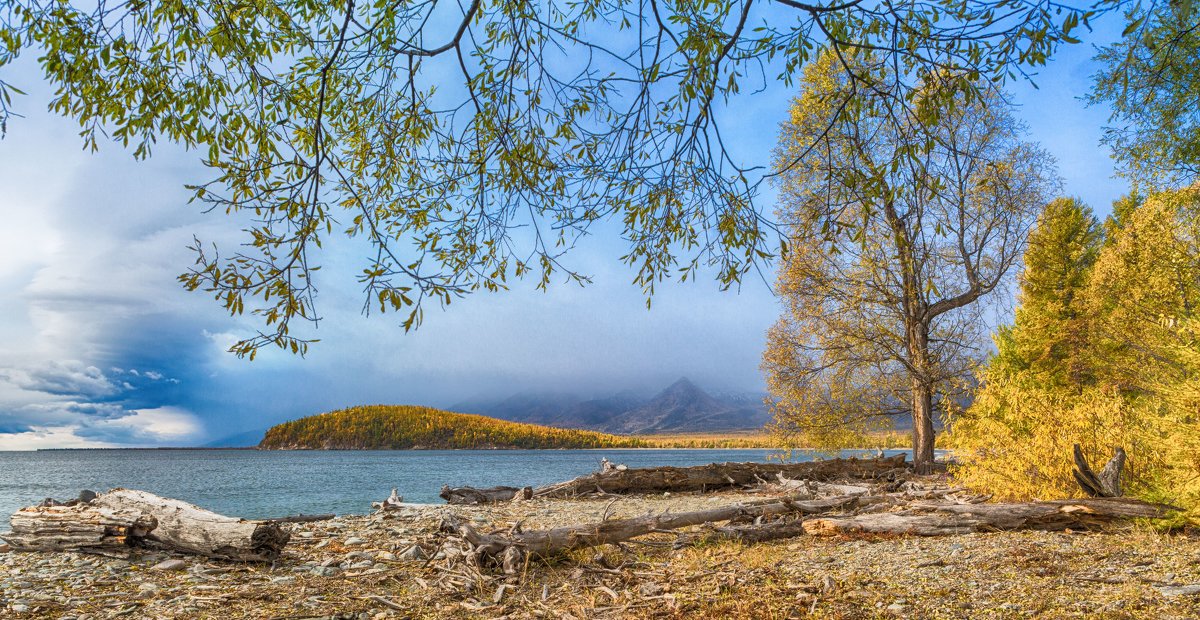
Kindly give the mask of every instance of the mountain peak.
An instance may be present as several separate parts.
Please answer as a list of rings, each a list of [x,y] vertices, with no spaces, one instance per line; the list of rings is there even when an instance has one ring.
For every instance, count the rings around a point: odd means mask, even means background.
[[[659,397],[674,394],[692,394],[708,396],[705,392],[686,377],[681,377],[659,393]]]

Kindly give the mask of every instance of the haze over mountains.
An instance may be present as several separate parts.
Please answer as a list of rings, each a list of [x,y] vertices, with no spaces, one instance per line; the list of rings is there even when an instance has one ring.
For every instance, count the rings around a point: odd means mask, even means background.
[[[509,421],[620,434],[678,433],[759,430],[772,419],[764,402],[765,394],[748,392],[726,392],[709,394],[684,377],[656,394],[648,395],[628,390],[605,396],[589,398],[578,394],[555,392],[524,392],[505,398],[467,400],[446,408],[453,412],[477,414]],[[258,444],[268,429],[264,427],[213,440],[203,447],[250,447]]]
[[[474,413],[506,420],[622,434],[643,433],[705,432],[761,429],[771,418],[760,394],[738,393],[709,394],[684,377],[659,392],[649,398],[627,391],[597,398],[561,393],[523,393],[499,400],[470,400],[451,406],[451,410],[464,413]]]

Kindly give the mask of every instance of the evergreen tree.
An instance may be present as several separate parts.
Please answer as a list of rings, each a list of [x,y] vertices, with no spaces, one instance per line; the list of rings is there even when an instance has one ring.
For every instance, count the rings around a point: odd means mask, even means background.
[[[1061,198],[1047,204],[1028,240],[1024,271],[1020,279],[1019,305],[1012,328],[1002,331],[996,342],[1001,352],[994,361],[1000,368],[1013,363],[1030,378],[1054,386],[1070,385],[1079,388],[1089,382],[1089,373],[1084,362],[1089,331],[1086,307],[1086,294],[1092,268],[1100,248],[1102,236],[1099,223],[1087,206],[1077,199]]]
[[[1188,189],[1152,195],[1135,209],[1126,204],[1107,228],[1111,235],[1100,245],[1094,219],[1081,208],[1064,220],[1043,218],[1030,242],[1018,313],[1014,325],[997,336],[1000,352],[984,373],[984,386],[970,410],[954,423],[952,437],[961,464],[955,473],[962,482],[1002,497],[1054,497],[1080,493],[1071,475],[1070,447],[1078,442],[1092,461],[1104,461],[1118,445],[1129,451],[1126,488],[1135,494],[1189,508],[1193,516],[1200,515],[1200,351],[1200,185]],[[1071,269],[1063,269],[1063,257],[1075,257]]]

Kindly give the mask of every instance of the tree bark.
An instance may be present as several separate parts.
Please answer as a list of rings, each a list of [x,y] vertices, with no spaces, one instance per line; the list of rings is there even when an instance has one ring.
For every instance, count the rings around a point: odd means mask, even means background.
[[[913,467],[915,472],[919,474],[927,474],[932,472],[934,463],[934,456],[935,434],[933,423],[933,387],[926,381],[918,377],[914,377],[912,382],[913,420]]]
[[[178,500],[160,497],[143,491],[116,489],[85,502],[81,501],[68,505],[33,506],[21,509],[11,516],[12,532],[0,536],[16,550],[41,551],[76,551],[106,554],[124,554],[137,547],[159,548],[216,558],[243,561],[275,561],[290,538],[289,533],[274,522],[256,522],[220,515]]]

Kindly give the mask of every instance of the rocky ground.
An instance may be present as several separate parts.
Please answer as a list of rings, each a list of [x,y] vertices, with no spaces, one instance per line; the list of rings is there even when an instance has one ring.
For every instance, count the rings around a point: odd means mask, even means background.
[[[671,537],[577,553],[558,562],[530,564],[522,576],[508,578],[464,569],[449,546],[440,552],[437,527],[445,513],[454,513],[484,529],[520,526],[529,529],[656,512],[696,510],[746,500],[745,494],[725,494],[581,501],[539,500],[494,507],[411,506],[390,513],[292,525],[293,540],[275,565],[246,565],[151,553],[121,559],[75,554],[0,553],[0,618],[111,618],[639,618],[1200,618],[1200,536],[1159,534],[1142,526],[1107,534],[1020,532],[931,538],[881,537],[799,538],[763,544],[713,543],[673,550]]]

